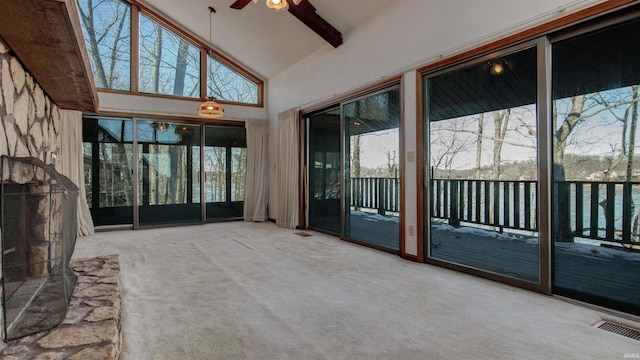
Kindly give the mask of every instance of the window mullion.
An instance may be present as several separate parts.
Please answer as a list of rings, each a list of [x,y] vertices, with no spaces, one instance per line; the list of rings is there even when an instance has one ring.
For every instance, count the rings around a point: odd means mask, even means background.
[[[140,20],[139,13],[139,9],[137,5],[132,5],[131,8],[131,77],[130,81],[131,91],[134,95],[139,93],[139,24]]]

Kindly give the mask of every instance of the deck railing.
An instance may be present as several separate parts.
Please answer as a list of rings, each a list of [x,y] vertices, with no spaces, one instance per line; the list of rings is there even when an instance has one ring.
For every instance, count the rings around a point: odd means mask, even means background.
[[[640,204],[640,182],[633,182],[566,181],[558,185],[558,203],[567,203],[568,206],[558,206],[560,235],[567,238],[578,237],[617,242],[625,244],[637,244],[640,239],[639,227],[640,229],[639,216],[636,204]]]
[[[574,237],[630,244],[639,244],[640,235],[640,182],[565,181],[556,183],[552,200],[554,216],[554,236],[562,241],[573,241]],[[457,179],[431,179],[430,213],[432,217],[446,220],[451,226],[458,226],[463,222],[495,227],[499,230],[510,229],[538,232],[537,181],[485,180]],[[351,178],[351,193],[350,205],[355,208],[373,209],[382,214],[389,212],[399,212],[399,178]]]
[[[555,214],[554,235],[562,241],[571,241],[576,237],[628,244],[637,244],[640,240],[640,215],[636,210],[636,204],[640,204],[640,182],[565,181],[556,183],[552,201]],[[431,179],[430,211],[432,217],[447,220],[450,225],[457,226],[464,222],[496,227],[501,231],[505,228],[538,232],[537,205],[537,181],[468,180],[464,179]]]
[[[356,209],[360,208],[375,209],[378,213],[383,215],[387,212],[399,212],[399,178],[381,178],[377,177],[365,178],[351,178],[350,189],[351,198],[350,199],[350,205]]]
[[[497,227],[501,230],[505,228],[533,231],[537,231],[536,200],[537,194],[535,181],[468,180],[454,179],[431,179],[431,216],[436,218],[447,219],[450,225],[459,226],[461,221],[465,222]]]

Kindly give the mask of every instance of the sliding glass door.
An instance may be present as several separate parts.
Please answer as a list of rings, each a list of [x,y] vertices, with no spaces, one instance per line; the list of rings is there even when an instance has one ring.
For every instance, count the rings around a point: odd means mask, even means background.
[[[344,237],[393,250],[399,250],[400,210],[399,203],[400,186],[398,165],[400,152],[399,145],[400,110],[399,105],[400,89],[396,87],[344,104],[342,109],[344,134]]]
[[[308,117],[308,183],[308,224],[309,228],[337,234],[341,234],[341,175],[340,168],[341,164],[340,139],[340,108],[335,108]]]
[[[134,189],[135,181],[133,174],[134,165],[133,132],[133,121],[129,119],[112,119],[88,117],[84,119],[83,130],[84,164],[85,184],[88,204],[92,215],[93,221],[96,226],[106,225],[133,224]]]
[[[392,85],[349,100],[330,108],[306,116],[307,141],[306,145],[307,191],[307,223],[309,228],[338,235],[344,239],[392,252],[399,252],[400,236],[400,89],[399,85]]]
[[[553,45],[552,80],[553,118],[553,193],[555,197],[553,212],[554,235],[553,288],[556,293],[633,313],[640,314],[640,287],[636,278],[640,271],[640,199],[640,160],[637,155],[640,144],[640,129],[638,125],[638,103],[640,99],[640,37],[638,33],[640,21],[637,19],[605,28],[554,41]]]
[[[427,91],[425,159],[428,179],[425,183],[425,205],[428,209],[428,227],[425,231],[428,261],[450,266],[463,270],[479,272],[518,282],[536,284],[540,282],[539,206],[537,125],[538,71],[539,60],[538,47],[533,44],[517,50],[493,54],[473,63],[424,78]]]
[[[139,222],[140,226],[180,223],[200,222],[202,218],[200,202],[200,126],[159,121],[139,120],[137,124],[138,160],[138,184]]]
[[[224,220],[242,218],[243,214],[246,162],[246,135],[245,128],[240,126],[233,127],[227,126],[205,126],[205,133],[204,162],[205,180],[206,221]]]

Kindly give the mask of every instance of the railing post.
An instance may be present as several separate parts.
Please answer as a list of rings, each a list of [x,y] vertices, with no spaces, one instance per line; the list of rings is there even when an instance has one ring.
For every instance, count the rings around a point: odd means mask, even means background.
[[[458,204],[459,189],[459,184],[458,180],[449,180],[450,186],[450,190],[449,194],[450,198],[449,204],[450,208],[449,215],[449,225],[456,227],[460,225]]]
[[[377,179],[378,183],[378,214],[383,215],[385,214],[385,208],[384,204],[385,202],[384,183],[385,183],[383,178],[379,178]]]
[[[611,241],[615,241],[615,206],[616,198],[615,200],[616,187],[616,183],[607,183],[606,190],[605,216],[605,224],[606,222],[605,232],[607,240]]]
[[[555,234],[556,234],[554,241],[557,242],[573,242],[573,236],[571,235],[570,216],[570,187],[568,182],[564,181],[557,181],[555,186],[556,190],[554,205],[554,209],[557,215],[556,218]]]

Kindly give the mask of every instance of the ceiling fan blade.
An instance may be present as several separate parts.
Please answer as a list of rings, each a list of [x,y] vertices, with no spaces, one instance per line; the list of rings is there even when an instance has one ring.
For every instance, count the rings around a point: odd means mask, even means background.
[[[242,9],[252,1],[253,0],[236,0],[230,7],[230,8],[235,9]]]

